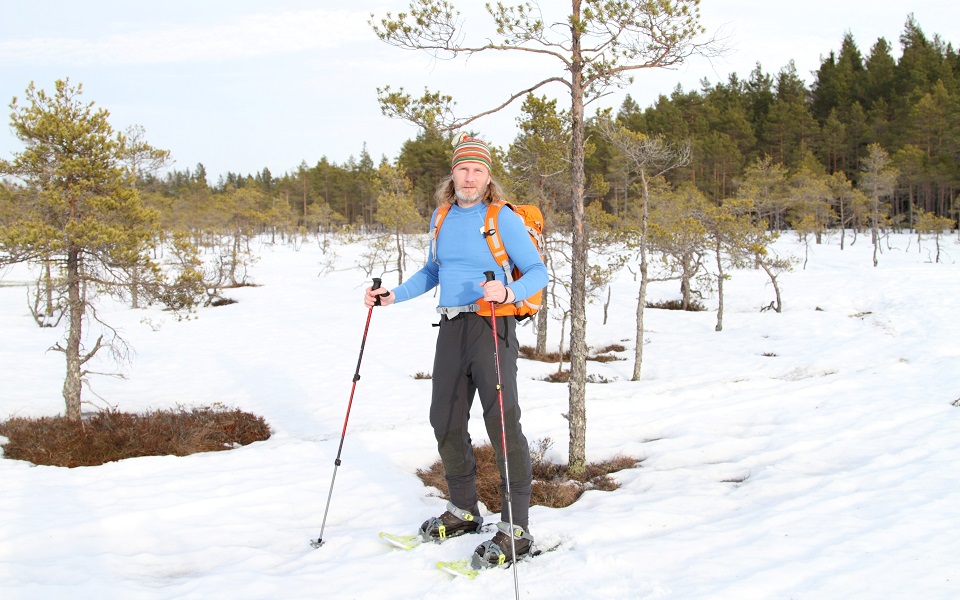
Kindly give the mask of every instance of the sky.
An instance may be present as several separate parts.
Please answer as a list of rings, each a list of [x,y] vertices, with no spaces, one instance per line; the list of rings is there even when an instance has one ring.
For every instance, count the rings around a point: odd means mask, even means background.
[[[520,598],[551,600],[614,599],[657,600],[944,600],[960,598],[960,369],[960,324],[954,299],[960,297],[960,249],[955,234],[942,241],[942,263],[934,263],[934,241],[904,234],[885,238],[876,269],[867,236],[842,249],[836,233],[807,248],[787,234],[771,250],[807,263],[779,276],[784,312],[759,311],[775,297],[763,271],[734,269],[725,283],[723,331],[715,332],[717,296],[705,291],[703,313],[646,309],[641,380],[632,382],[638,284],[626,269],[613,281],[607,321],[600,303],[587,305],[587,343],[593,348],[622,344],[617,361],[586,363],[593,382],[586,386],[587,461],[603,461],[621,453],[641,460],[640,467],[616,473],[617,491],[590,491],[568,508],[531,507],[529,529],[539,545],[560,547],[518,567]],[[492,570],[469,582],[438,571],[436,561],[466,558],[492,531],[404,551],[388,548],[377,533],[412,534],[423,521],[444,511],[445,501],[415,476],[439,458],[428,422],[430,383],[413,375],[432,372],[436,298],[430,294],[368,313],[361,298],[369,277],[356,267],[363,244],[270,245],[267,238],[250,244],[258,260],[248,273],[255,286],[228,291],[235,304],[198,310],[190,320],[177,320],[158,306],[135,310],[105,300],[96,315],[120,330],[136,354],[123,379],[90,375],[86,411],[111,406],[126,412],[219,404],[261,415],[274,431],[268,440],[224,452],[137,458],[70,470],[0,458],[0,593],[3,600],[411,599],[438,598],[477,600],[514,597],[513,571]],[[40,329],[29,315],[24,285],[38,274],[20,264],[0,280],[0,418],[62,415],[63,355],[47,350],[63,336],[63,327]],[[548,461],[567,463],[567,386],[542,380],[558,366],[520,359],[518,366],[523,428],[531,444],[549,438]],[[652,282],[650,301],[675,300],[678,283]],[[477,401],[469,425],[475,444],[488,442]],[[367,314],[371,319],[355,389],[353,380]],[[102,353],[86,367],[100,373],[115,371]],[[556,345],[561,323],[550,320],[547,344]],[[518,327],[521,345],[534,344],[531,327]],[[334,255],[336,268],[317,276]],[[499,518],[481,507],[487,525]]]
[[[510,55],[434,61],[424,54],[395,49],[377,40],[368,22],[407,9],[406,0],[353,0],[346,2],[295,0],[229,0],[146,2],[115,0],[36,0],[29,2],[1,0],[0,9],[0,99],[5,107],[31,83],[50,91],[58,78],[84,85],[84,99],[108,110],[115,130],[141,125],[150,144],[171,151],[175,169],[192,169],[203,162],[212,184],[226,172],[249,174],[267,168],[275,175],[294,170],[304,160],[310,167],[322,158],[342,164],[366,148],[375,161],[395,159],[404,141],[416,137],[417,127],[382,115],[377,102],[377,88],[388,86],[418,94],[425,88],[454,95],[459,117],[487,110],[558,68],[554,64]],[[701,7],[702,25],[725,40],[728,51],[722,58],[693,57],[677,69],[642,72],[626,90],[617,90],[588,109],[618,107],[628,92],[644,108],[675,88],[697,89],[704,77],[711,83],[726,81],[731,72],[746,78],[759,62],[764,72],[775,74],[792,60],[808,84],[822,57],[839,48],[845,32],[851,32],[864,55],[879,37],[887,38],[899,58],[899,36],[911,11],[925,33],[956,44],[960,39],[960,4],[943,0],[915,0],[907,7],[898,0],[810,0],[790,3],[765,0],[703,0]],[[519,105],[476,122],[470,128],[494,145],[506,148],[515,137]],[[491,30],[480,1],[459,3],[468,35]],[[9,158],[23,146],[9,128],[4,110],[5,127],[0,128],[0,157]],[[562,99],[562,89],[553,86],[537,92]]]

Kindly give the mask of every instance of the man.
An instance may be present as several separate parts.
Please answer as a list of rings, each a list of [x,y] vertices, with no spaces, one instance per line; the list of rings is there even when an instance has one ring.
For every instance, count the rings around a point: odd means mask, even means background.
[[[549,277],[537,249],[529,237],[522,219],[506,206],[499,211],[497,227],[512,265],[520,269],[522,276],[506,286],[504,270],[497,265],[483,234],[487,205],[504,199],[503,189],[491,176],[492,160],[488,146],[481,141],[462,134],[455,143],[451,173],[436,189],[437,205],[451,205],[424,267],[401,285],[388,292],[383,288],[365,290],[365,306],[373,306],[378,295],[383,306],[406,301],[440,286],[439,311],[441,318],[432,377],[431,419],[451,496],[444,513],[423,523],[419,532],[424,540],[436,540],[479,531],[483,520],[479,514],[476,487],[476,465],[467,424],[475,393],[479,392],[486,430],[495,451],[501,478],[502,510],[498,530],[493,539],[478,546],[477,554],[489,563],[509,562],[528,553],[533,543],[528,519],[532,476],[528,443],[521,430],[518,397],[516,320],[511,316],[497,317],[501,388],[503,401],[503,428],[497,390],[498,375],[491,319],[476,312],[488,308],[488,303],[507,304],[524,300],[546,286]],[[505,431],[508,456],[510,503],[506,496],[506,480],[501,435]],[[485,281],[484,272],[496,272],[496,279]],[[430,224],[436,224],[436,210]]]

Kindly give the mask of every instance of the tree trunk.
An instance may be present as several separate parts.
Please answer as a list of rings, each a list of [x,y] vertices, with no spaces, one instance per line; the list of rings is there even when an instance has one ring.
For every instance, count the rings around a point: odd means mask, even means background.
[[[537,355],[545,355],[547,351],[548,311],[548,304],[549,286],[543,290],[542,303],[541,307],[537,314],[536,321],[536,351]]]
[[[681,298],[681,306],[684,311],[689,310],[692,302],[692,286],[691,281],[695,274],[693,266],[693,259],[692,252],[687,251],[683,253],[682,262],[682,269],[680,286]]]
[[[237,286],[236,275],[240,250],[240,233],[239,228],[234,232],[233,238],[231,241],[229,262],[227,275],[232,286]]]
[[[608,297],[606,301],[603,305],[603,320],[602,324],[605,326],[608,322],[609,310],[610,303],[612,298],[612,290],[609,284],[607,288],[608,292]]]
[[[907,208],[909,220],[909,226],[912,230],[915,226],[914,219],[914,190],[913,185],[908,185],[908,201]]]
[[[399,229],[395,231],[395,236],[397,255],[396,268],[397,268],[399,284],[403,284],[404,278],[403,268],[404,262],[404,255],[403,234]]]
[[[722,331],[723,323],[723,310],[724,306],[723,297],[723,292],[724,274],[721,249],[722,247],[720,241],[718,240],[715,248],[718,273],[718,310],[715,331],[719,332]]]
[[[775,291],[775,312],[782,313],[782,302],[780,289],[777,281],[777,277],[773,272],[769,265],[761,260],[758,263],[768,276]]]
[[[566,336],[566,325],[569,313],[565,312],[561,321],[561,328],[558,349],[558,365],[557,374],[561,374],[563,371],[563,365],[565,360],[564,351],[564,340]]]
[[[45,316],[49,318],[53,316],[54,312],[53,293],[53,281],[51,269],[51,261],[47,258],[44,262],[45,304]]]
[[[81,289],[79,257],[79,249],[72,247],[67,252],[67,264],[66,283],[68,295],[68,331],[65,351],[66,369],[66,374],[63,387],[63,393],[66,409],[66,417],[71,420],[79,420],[81,415],[81,362],[80,351],[84,305]]]
[[[583,60],[582,56],[580,22],[580,0],[572,0],[571,37],[572,43],[571,88],[572,108],[571,113],[572,183],[572,284],[570,304],[571,316],[569,396],[569,474],[574,477],[582,477],[586,470],[585,442],[586,432],[586,317],[585,313],[586,299],[587,245],[584,208],[584,153],[585,124],[584,118]]]
[[[840,234],[841,232],[840,241],[840,249],[843,250],[845,249],[845,238],[846,222],[845,207],[842,199],[839,204],[839,214]]]
[[[131,309],[140,309],[139,300],[139,291],[141,284],[140,270],[139,266],[134,266],[131,273],[131,282],[130,286],[131,300]]]
[[[643,356],[644,324],[644,314],[647,294],[648,280],[647,236],[649,212],[649,188],[645,172],[641,172],[641,179],[643,187],[641,218],[640,265],[639,269],[641,277],[638,301],[636,312],[636,339],[635,362],[631,381],[639,381],[641,377],[642,360]]]
[[[631,381],[639,381],[641,378],[641,373],[643,353],[644,327],[644,314],[646,301],[648,281],[647,278],[647,267],[644,260],[641,264],[641,278],[636,315],[636,339],[635,362]]]

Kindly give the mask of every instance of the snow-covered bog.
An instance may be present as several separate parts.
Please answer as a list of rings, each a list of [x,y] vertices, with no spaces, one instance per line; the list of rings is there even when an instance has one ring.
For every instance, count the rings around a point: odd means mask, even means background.
[[[613,492],[592,491],[567,509],[531,509],[531,533],[545,543],[562,543],[560,549],[518,566],[519,588],[523,598],[816,598],[960,598],[960,409],[952,404],[960,397],[960,248],[950,239],[943,264],[936,264],[906,235],[893,237],[875,269],[866,239],[841,251],[836,239],[811,247],[807,267],[782,275],[784,313],[759,312],[774,296],[762,273],[738,270],[726,285],[724,331],[714,332],[716,314],[647,310],[643,380],[631,383],[637,287],[628,272],[614,283],[608,324],[602,325],[602,306],[589,307],[588,344],[624,343],[623,362],[589,363],[589,371],[612,383],[588,384],[588,461],[623,453],[643,458],[642,467],[616,474],[621,487]],[[129,411],[219,403],[263,415],[275,431],[270,440],[233,450],[185,457],[142,458],[71,470],[0,459],[0,596],[5,600],[58,598],[177,599],[514,597],[513,573],[495,570],[468,581],[437,571],[435,562],[466,557],[483,539],[469,536],[404,552],[386,546],[377,531],[413,532],[422,521],[443,511],[445,502],[414,475],[438,457],[427,419],[430,382],[413,376],[431,370],[436,318],[432,296],[374,311],[321,549],[309,545],[319,534],[367,312],[361,301],[364,275],[348,268],[358,248],[340,247],[340,271],[321,274],[324,258],[315,244],[299,248],[263,245],[251,278],[261,286],[232,290],[236,305],[200,310],[195,319],[180,322],[158,309],[101,308],[101,317],[119,328],[137,352],[124,380],[95,377],[85,399]],[[0,285],[0,418],[61,414],[62,354],[48,351],[62,332],[37,328],[28,314],[24,287]],[[523,426],[530,440],[554,440],[548,459],[566,461],[567,387],[539,380],[556,366],[520,361]],[[675,298],[674,283],[653,287],[651,300]],[[786,236],[776,250],[801,256],[806,250]],[[29,280],[28,274],[13,269],[3,281]],[[475,418],[474,441],[485,441],[480,418]],[[521,327],[522,343],[533,344],[533,332]]]

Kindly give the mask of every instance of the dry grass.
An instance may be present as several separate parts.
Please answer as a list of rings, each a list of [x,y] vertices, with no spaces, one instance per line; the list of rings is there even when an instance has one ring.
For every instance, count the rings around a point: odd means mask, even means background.
[[[13,418],[0,424],[0,434],[9,440],[3,447],[3,457],[44,465],[68,467],[93,466],[131,457],[170,455],[183,456],[199,452],[226,450],[270,438],[271,431],[263,418],[237,410],[205,407],[201,408],[158,411],[140,415],[105,410],[75,422],[64,417],[45,417],[37,419]]]
[[[596,351],[597,355],[612,352],[624,352],[627,348],[621,344],[610,344],[610,345],[597,349]]]
[[[570,370],[561,370],[546,375],[540,378],[539,380],[554,383],[565,383],[569,382]],[[596,374],[587,374],[586,379],[586,383],[602,383],[600,384],[611,383],[617,379],[610,379],[604,376]]]
[[[531,450],[533,481],[531,492],[531,505],[559,508],[571,505],[587,490],[613,491],[620,486],[609,474],[626,469],[638,467],[641,461],[635,458],[618,455],[607,461],[589,464],[584,479],[573,479],[568,475],[566,466],[548,462],[544,456],[553,443],[548,437],[537,442]],[[501,511],[500,480],[492,446],[486,444],[474,448],[477,465],[477,490],[480,501],[492,512]],[[442,463],[438,460],[425,470],[418,470],[417,474],[426,486],[439,489],[443,498],[450,499]]]
[[[568,370],[560,370],[546,375],[541,379],[544,381],[554,383],[566,383],[569,381],[570,371]]]
[[[587,361],[606,362],[626,360],[616,356],[612,353],[623,352],[627,349],[621,344],[611,344],[601,348],[591,349],[587,357]],[[538,353],[535,348],[528,346],[520,346],[519,351],[520,357],[541,362],[554,363],[558,363],[562,361],[558,352],[552,352]],[[563,353],[563,361],[567,363],[570,359],[569,351]]]
[[[561,361],[561,355],[557,352],[550,352],[538,353],[534,347],[521,345],[518,351],[520,357],[530,360],[549,363],[557,363]],[[569,352],[564,352],[562,359],[564,361],[568,361],[570,357]]]
[[[651,302],[647,302],[645,306],[649,308],[671,310],[684,310],[683,304],[681,300],[662,300],[664,301]],[[688,306],[685,310],[695,312],[705,311],[706,307],[702,303],[695,299],[694,299],[689,302]]]

